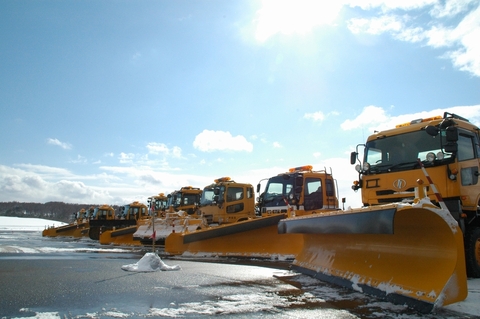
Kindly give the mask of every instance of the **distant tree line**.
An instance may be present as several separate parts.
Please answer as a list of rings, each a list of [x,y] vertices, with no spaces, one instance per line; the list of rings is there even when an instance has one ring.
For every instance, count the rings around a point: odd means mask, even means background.
[[[20,217],[39,218],[64,222],[68,223],[73,222],[74,214],[83,208],[87,209],[91,207],[97,207],[100,205],[90,204],[75,204],[59,202],[35,203],[7,202],[0,202],[0,216]],[[113,208],[117,211],[120,206],[112,205]]]

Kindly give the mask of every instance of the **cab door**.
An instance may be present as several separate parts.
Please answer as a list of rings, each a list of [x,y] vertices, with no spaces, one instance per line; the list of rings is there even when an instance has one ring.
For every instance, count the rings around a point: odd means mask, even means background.
[[[458,169],[458,174],[460,186],[460,194],[464,209],[471,209],[476,210],[477,202],[479,177],[479,156],[478,147],[479,143],[477,135],[475,135],[467,131],[459,130],[459,134],[457,143],[458,147],[457,153]]]

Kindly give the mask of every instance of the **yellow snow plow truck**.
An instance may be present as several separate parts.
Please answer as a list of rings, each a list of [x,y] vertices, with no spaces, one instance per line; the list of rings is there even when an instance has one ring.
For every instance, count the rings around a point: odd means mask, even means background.
[[[405,304],[422,312],[429,312],[437,307],[464,300],[467,295],[467,276],[480,277],[480,221],[479,216],[480,186],[478,182],[480,151],[479,128],[460,116],[446,112],[443,116],[415,120],[372,135],[352,153],[351,160],[359,174],[359,178],[352,187],[355,191],[361,189],[363,208],[323,214],[313,217],[286,219],[279,223],[279,233],[301,233],[304,237],[304,248],[293,263],[293,268],[322,280],[378,296],[395,303]],[[359,147],[363,149],[363,161],[359,157]]]
[[[131,245],[142,245],[139,241],[133,239],[133,235],[137,229],[138,225],[146,223],[150,218],[148,206],[138,201],[135,201],[130,204],[123,206],[120,216],[118,216],[116,220],[117,226],[108,225],[108,229],[102,230],[99,239],[100,244]],[[118,224],[119,219],[122,224]],[[128,220],[127,224],[124,223]],[[130,224],[134,222],[136,224]]]
[[[120,219],[120,217],[115,215],[115,209],[111,206],[105,204],[96,208],[94,213],[92,217],[89,222],[89,238],[93,240],[99,240],[100,236],[103,231],[110,230],[114,228],[121,228],[136,224],[136,219]]]
[[[155,215],[155,217],[160,217],[165,214],[165,212],[168,207],[168,198],[164,193],[160,193],[157,195],[155,195],[148,198],[148,203],[151,210],[153,210],[153,214],[150,215]]]
[[[194,231],[173,233],[166,238],[165,252],[172,254],[182,254],[251,257],[287,259],[293,259],[302,247],[303,241],[301,235],[294,234],[287,236],[278,234],[277,227],[279,221],[290,216],[312,214],[334,209],[338,209],[338,203],[334,178],[325,171],[314,171],[311,165],[291,168],[288,172],[279,174],[268,179],[264,192],[259,196],[257,206],[255,202],[252,184],[237,183],[229,178],[218,178],[214,183],[204,188],[200,203],[199,212],[208,220],[208,226]],[[258,184],[257,189],[257,194],[262,186]]]
[[[89,222],[86,209],[82,209],[74,214],[74,221],[67,225],[55,227],[49,227],[42,231],[42,236],[47,237],[55,237],[59,236],[66,237],[80,237],[87,236],[89,229]]]
[[[186,228],[189,229],[196,229],[202,221],[196,213],[202,192],[200,188],[190,186],[186,186],[167,195],[168,200],[166,204],[167,208],[161,207],[165,204],[163,196],[159,198],[154,198],[155,208],[155,217],[151,218],[143,223],[139,224],[136,231],[133,235],[133,239],[139,241],[144,245],[151,245],[153,244],[163,246],[165,243],[165,238],[172,232],[179,232]]]

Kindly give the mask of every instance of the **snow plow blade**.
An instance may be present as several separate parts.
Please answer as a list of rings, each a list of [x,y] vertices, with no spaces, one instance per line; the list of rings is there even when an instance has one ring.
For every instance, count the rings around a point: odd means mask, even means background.
[[[79,237],[88,236],[89,222],[84,222],[86,223],[72,224],[63,226],[47,228],[48,229],[43,230],[42,235],[44,237],[60,237],[58,236],[67,237]]]
[[[304,247],[292,264],[293,269],[324,281],[373,295],[397,304],[404,304],[420,312],[427,313],[438,307],[464,300],[467,295],[467,283],[462,232],[448,210],[437,208],[430,203],[410,205],[404,204],[394,204],[309,216],[286,219],[279,222],[278,231],[282,234],[304,234]]]
[[[287,217],[286,213],[267,217],[261,217],[244,221],[240,221],[235,223],[209,227],[205,229],[197,230],[192,232],[172,233],[166,238],[165,245],[165,252],[172,255],[176,255],[187,254],[194,255],[250,257],[293,259],[300,251],[302,247],[303,241],[302,235],[298,234],[284,235],[279,235],[277,230],[279,221]]]
[[[133,235],[133,239],[144,245],[152,245],[154,239],[155,245],[162,246],[165,244],[165,240],[168,235],[172,233],[179,233],[193,231],[202,226],[203,222],[203,218],[196,218],[189,215],[183,211],[172,213],[167,213],[166,217],[151,219],[144,223],[138,226]]]
[[[123,245],[142,246],[141,242],[138,240],[134,240],[133,235],[137,231],[137,226],[131,226],[123,228],[112,230],[108,230],[100,234],[99,243],[103,245],[113,244],[114,245]]]

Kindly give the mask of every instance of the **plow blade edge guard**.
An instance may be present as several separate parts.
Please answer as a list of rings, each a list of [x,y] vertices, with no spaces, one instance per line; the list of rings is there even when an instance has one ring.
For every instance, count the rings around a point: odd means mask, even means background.
[[[397,304],[404,304],[421,312],[429,312],[435,308],[463,300],[467,297],[467,285],[462,231],[447,210],[401,205],[388,205],[374,208],[353,210],[321,215],[293,218],[280,221],[278,228],[279,233],[302,233],[304,237],[304,247],[292,264],[293,269],[324,281],[373,295]]]

